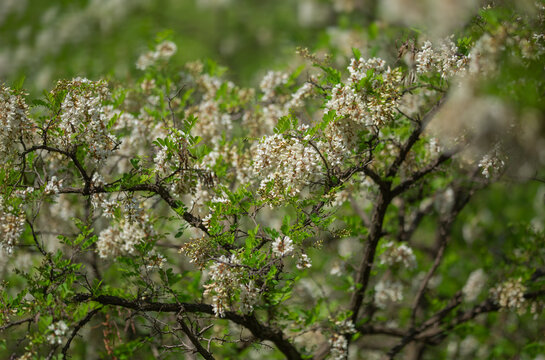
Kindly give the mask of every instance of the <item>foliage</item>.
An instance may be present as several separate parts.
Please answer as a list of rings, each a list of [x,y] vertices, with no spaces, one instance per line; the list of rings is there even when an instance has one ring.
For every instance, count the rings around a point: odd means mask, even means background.
[[[349,49],[352,58],[346,67],[340,50],[323,38],[316,47],[326,46],[331,57],[301,47],[299,65],[291,69],[266,72],[257,88],[240,87],[226,78],[226,69],[211,60],[176,65],[178,46],[166,33],[136,60],[137,81],[62,80],[40,97],[30,97],[19,83],[0,87],[0,245],[3,251],[0,308],[0,356],[8,358],[114,358],[119,359],[178,358],[182,352],[206,358],[409,358],[534,358],[543,353],[543,298],[545,290],[543,186],[538,185],[543,159],[544,34],[545,8],[541,1],[527,14],[507,4],[484,7],[453,36],[436,39],[419,30],[370,23],[364,30],[369,47]],[[350,14],[341,23],[351,24]]]

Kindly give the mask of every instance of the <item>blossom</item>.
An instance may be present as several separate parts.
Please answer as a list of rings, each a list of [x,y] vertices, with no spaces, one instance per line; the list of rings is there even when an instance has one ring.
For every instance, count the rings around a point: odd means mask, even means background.
[[[164,264],[166,263],[166,259],[163,255],[152,250],[145,258],[144,260],[146,269],[149,271],[163,268]]]
[[[176,44],[171,41],[164,41],[162,42],[156,46],[156,57],[161,58],[167,59],[169,58],[176,53],[177,49],[177,48]]]
[[[47,336],[47,341],[51,344],[55,345],[56,344],[60,345],[62,342],[64,336],[67,332],[68,331],[68,327],[65,322],[61,320],[57,322],[50,325],[49,324],[48,330],[52,332],[52,333]]]
[[[229,257],[223,255],[216,259],[212,260],[212,264],[209,269],[209,275],[211,280],[209,284],[204,285],[205,289],[204,294],[205,296],[213,294],[212,301],[213,311],[217,317],[224,317],[226,309],[226,304],[230,303],[233,295],[240,292],[240,310],[244,313],[248,313],[252,311],[259,298],[259,293],[252,280],[245,279],[241,270],[240,261],[234,253]]]
[[[391,241],[384,245],[385,251],[380,255],[380,263],[383,264],[392,266],[393,265],[401,264],[407,268],[414,268],[416,265],[416,258],[411,248],[405,244],[397,246]]]
[[[380,308],[385,308],[388,302],[400,302],[403,298],[403,292],[402,294],[403,287],[400,282],[393,282],[386,280],[380,280],[376,285],[374,289],[375,291],[375,304]]]
[[[259,290],[255,286],[254,282],[251,280],[247,283],[243,283],[240,285],[241,289],[240,294],[240,311],[245,314],[248,314],[252,312],[254,308],[254,305],[258,302],[259,296]]]
[[[354,324],[352,320],[348,319],[343,320],[334,322],[337,329],[338,333],[343,334],[353,334],[357,332],[357,331]]]
[[[479,161],[478,166],[481,170],[482,174],[486,179],[490,178],[494,175],[499,174],[504,167],[505,163],[500,157],[499,146],[497,146],[489,153],[484,155],[483,158]]]
[[[96,250],[101,258],[114,258],[118,256],[133,255],[136,253],[136,245],[147,238],[152,235],[152,229],[144,222],[130,222],[124,219],[121,223],[102,231],[99,235]]]
[[[0,85],[0,156],[9,158],[16,154],[17,149],[17,145],[21,140],[30,141],[32,138],[33,127],[29,118],[28,106],[23,98],[22,94],[8,87]]]
[[[470,274],[465,285],[462,290],[465,300],[469,302],[474,301],[478,296],[486,283],[487,277],[483,270],[484,269],[477,269]]]
[[[276,95],[276,89],[280,86],[286,84],[288,80],[288,74],[281,72],[269,71],[264,77],[260,83],[260,87],[263,93],[262,101],[269,101],[273,99]]]
[[[309,258],[306,254],[302,253],[298,259],[296,266],[298,270],[303,270],[311,267],[311,262]]]
[[[155,52],[149,51],[145,53],[141,55],[140,55],[136,63],[136,68],[140,70],[145,70],[149,67],[155,64],[155,63],[157,59],[157,53]]]
[[[117,139],[111,132],[108,124],[113,116],[104,104],[110,96],[106,81],[93,81],[83,78],[76,78],[70,81],[59,81],[53,93],[66,91],[61,107],[60,120],[57,124],[58,130],[62,135],[54,140],[59,148],[69,151],[77,144],[85,144],[91,158],[97,163],[101,163],[112,154],[118,145]]]
[[[439,49],[434,49],[432,43],[429,41],[425,41],[421,49],[417,53],[415,57],[417,72],[420,73],[427,73],[431,71],[438,71],[443,78],[451,77],[456,74],[464,74],[468,68],[470,58],[459,53],[457,47],[449,37],[441,41],[439,45]]]
[[[526,290],[526,286],[522,285],[522,277],[517,279],[511,279],[504,282],[491,290],[490,292],[492,296],[500,307],[507,309],[514,310],[520,313],[524,313],[526,310],[526,300],[524,294]]]
[[[53,194],[58,194],[60,191],[60,187],[62,186],[63,180],[58,180],[56,176],[53,176],[47,183],[44,189],[44,194],[48,195]]]
[[[347,358],[348,354],[348,341],[344,335],[337,334],[333,334],[333,335],[329,340],[331,347],[330,353],[332,359],[339,360],[343,360]]]
[[[213,311],[216,316],[221,318],[225,316],[225,303],[224,305],[225,299],[226,298],[218,296],[213,296],[212,301],[212,303]]]
[[[275,240],[272,245],[272,250],[274,255],[278,257],[283,257],[289,255],[293,252],[294,249],[292,240],[287,236],[283,236],[285,237],[280,237]]]
[[[25,214],[20,209],[16,209],[10,206],[5,207],[0,202],[0,249],[4,249],[10,255],[16,242],[20,237],[23,231],[25,224]]]
[[[257,146],[254,159],[253,169],[256,175],[261,179],[260,190],[264,197],[268,198],[272,201],[280,201],[284,195],[294,196],[300,192],[308,183],[318,175],[321,168],[321,162],[320,157],[316,150],[310,146],[305,145],[302,141],[296,138],[285,138],[279,134],[275,134],[263,138]],[[272,183],[272,187],[268,189],[269,183]]]

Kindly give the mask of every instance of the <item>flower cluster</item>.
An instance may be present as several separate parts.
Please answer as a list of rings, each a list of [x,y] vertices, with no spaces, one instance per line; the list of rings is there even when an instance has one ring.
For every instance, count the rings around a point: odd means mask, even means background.
[[[333,334],[329,341],[331,346],[330,353],[332,359],[337,360],[343,360],[347,359],[348,353],[348,342],[345,336],[340,334]]]
[[[260,88],[263,93],[262,101],[266,102],[271,100],[276,97],[276,89],[280,86],[286,84],[289,78],[287,73],[273,71],[269,71],[262,80],[260,84]]]
[[[262,179],[260,187],[260,192],[273,201],[280,201],[284,195],[293,196],[297,195],[320,171],[321,165],[320,156],[314,148],[305,144],[297,138],[287,138],[279,134],[275,134],[263,138],[257,147],[254,159],[254,171],[257,177]],[[268,189],[269,184],[272,184],[272,188]]]
[[[441,75],[442,78],[447,78],[457,74],[465,72],[469,63],[470,58],[459,53],[457,47],[450,38],[446,38],[439,44],[439,49],[435,50],[431,42],[427,41],[423,44],[422,48],[418,51],[415,57],[417,70],[418,73],[427,73],[433,71],[438,71]]]
[[[478,166],[481,170],[483,176],[488,179],[500,173],[503,169],[506,163],[501,159],[501,155],[499,151],[499,147],[497,145],[492,151],[484,155],[482,159],[479,161]]]
[[[0,155],[4,158],[10,158],[16,153],[17,145],[21,140],[27,141],[31,139],[33,128],[28,117],[28,107],[21,93],[4,86],[0,84]]]
[[[384,309],[389,302],[400,302],[403,298],[403,285],[399,282],[395,281],[393,282],[386,280],[381,280],[374,286],[375,293],[374,300],[377,307]]]
[[[152,250],[146,256],[144,260],[145,264],[146,270],[150,271],[152,270],[159,269],[163,268],[163,267],[167,261],[165,257],[163,255]]]
[[[487,277],[483,270],[484,269],[477,269],[471,273],[467,280],[467,281],[462,290],[462,292],[466,301],[471,302],[475,300],[481,292],[486,283]]]
[[[177,49],[176,44],[170,41],[164,41],[156,46],[155,51],[149,51],[141,55],[138,59],[136,64],[136,68],[140,70],[144,70],[153,65],[160,59],[167,59],[176,53]]]
[[[337,330],[337,333],[342,334],[353,334],[357,332],[354,325],[353,321],[349,319],[345,319],[345,320],[335,322],[335,326]]]
[[[310,258],[304,253],[301,253],[301,254],[298,259],[296,265],[297,269],[302,270],[312,267]]]
[[[90,157],[98,163],[103,161],[117,148],[118,140],[110,131],[108,124],[111,119],[109,112],[105,107],[105,103],[110,97],[106,82],[102,81],[93,82],[87,79],[77,78],[70,81],[60,81],[53,92],[58,93],[66,92],[61,107],[59,119],[55,129],[59,135],[54,137],[57,147],[67,151],[72,151],[76,146],[83,144],[87,146]]]
[[[239,308],[241,312],[246,313],[253,311],[254,306],[259,300],[259,289],[255,287],[253,281],[245,279],[240,262],[240,260],[233,254],[229,258],[224,255],[214,261],[209,269],[209,274],[211,282],[205,286],[204,296],[213,294],[212,301],[213,311],[217,317],[224,317],[227,306],[230,302],[233,294],[240,293],[240,301]]]
[[[10,255],[13,251],[13,247],[21,235],[25,225],[25,214],[20,210],[15,209],[11,206],[6,206],[0,202],[0,249],[4,249]]]
[[[330,99],[326,104],[326,111],[335,110],[336,114],[341,117],[347,117],[359,122],[366,119],[367,117],[365,104],[361,98],[351,86],[341,84],[337,84],[332,90]]]
[[[102,231],[99,235],[97,243],[97,252],[101,258],[114,258],[118,256],[133,255],[136,253],[136,245],[153,235],[153,230],[148,220],[144,214],[144,218],[137,222],[138,221],[131,222],[125,219],[119,223]]]
[[[494,288],[490,290],[491,295],[500,307],[516,311],[523,314],[526,310],[526,300],[524,294],[526,290],[526,286],[522,285],[522,278],[508,280]]]
[[[65,322],[61,320],[57,322],[50,325],[49,324],[48,330],[52,332],[52,333],[47,336],[47,341],[51,344],[55,345],[59,345],[62,344],[63,338],[67,332],[68,331],[68,327]]]
[[[203,269],[210,258],[214,253],[214,248],[208,238],[204,236],[192,238],[180,247],[180,252],[189,257],[189,262],[194,264],[199,269]]]
[[[220,110],[220,104],[215,100],[208,100],[201,102],[196,106],[190,109],[190,113],[199,119],[193,130],[194,133],[202,137],[207,143],[215,144],[219,142],[224,134],[228,134],[232,128],[232,124],[231,115]]]
[[[404,244],[402,244],[397,246],[391,241],[384,245],[384,251],[380,257],[380,263],[383,264],[393,266],[401,264],[407,268],[414,268],[416,265],[416,258],[411,248]]]
[[[402,78],[401,68],[392,69],[389,67],[385,68],[385,61],[376,57],[366,61],[361,57],[360,59],[352,59],[348,69],[350,73],[347,84],[336,84],[331,93],[331,97],[326,104],[326,111],[334,110],[338,116],[350,119],[357,123],[368,127],[382,125],[392,118],[399,97]]]
[[[62,187],[63,180],[58,180],[56,176],[52,176],[50,180],[47,183],[44,189],[44,194],[49,195],[54,194],[58,194],[60,191],[61,185]]]
[[[375,71],[381,72],[384,71],[386,62],[382,59],[378,58],[373,58],[366,60],[362,58],[356,59],[352,58],[348,67],[349,75],[350,73],[347,83],[352,86],[359,85],[360,81],[367,77],[370,70],[374,72]]]
[[[251,313],[254,309],[254,305],[259,301],[259,290],[255,286],[254,281],[250,280],[249,282],[240,284],[241,291],[240,292],[240,304],[239,308],[242,313],[247,314]]]
[[[283,236],[285,237],[280,237],[275,240],[272,245],[272,250],[274,255],[278,257],[284,257],[292,254],[293,250],[294,252],[293,241],[287,236]]]
[[[312,82],[306,82],[290,95],[287,91],[283,92],[279,91],[280,87],[288,84],[288,76],[286,73],[270,71],[265,76],[261,82],[261,89],[263,93],[259,106],[254,109],[248,109],[243,116],[243,125],[249,132],[251,136],[259,137],[270,134],[280,118],[289,115],[291,110],[295,110],[304,106],[304,100],[312,95],[313,87]]]

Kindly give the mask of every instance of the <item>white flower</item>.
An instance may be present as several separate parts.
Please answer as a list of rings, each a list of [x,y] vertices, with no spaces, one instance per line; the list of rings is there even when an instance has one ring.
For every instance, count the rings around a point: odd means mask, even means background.
[[[250,281],[246,284],[241,284],[240,301],[240,311],[245,314],[248,314],[252,312],[254,308],[254,305],[258,302],[259,298],[259,294],[258,290],[255,286],[253,281]]]
[[[301,192],[303,188],[307,185],[320,174],[321,166],[321,161],[319,155],[313,147],[305,145],[300,139],[292,138],[285,138],[279,134],[275,134],[263,138],[257,146],[255,150],[255,155],[253,169],[256,176],[261,179],[260,190],[264,197],[271,201],[282,201],[285,195],[294,196]],[[273,183],[272,189],[268,187],[271,182]]]
[[[354,324],[351,319],[346,319],[342,321],[336,321],[335,324],[339,333],[342,334],[353,334],[357,332],[355,328]]]
[[[332,359],[339,360],[345,360],[348,355],[348,342],[345,336],[338,334],[334,334],[329,340],[331,347],[330,354]]]
[[[176,44],[170,41],[163,41],[163,42],[157,45],[156,48],[156,56],[160,58],[168,59],[169,58],[176,53],[177,49],[177,48]]]
[[[303,270],[312,266],[309,258],[306,254],[302,253],[298,259],[296,266],[298,270]]]
[[[149,271],[163,268],[164,264],[166,263],[166,259],[163,255],[152,250],[146,257],[145,262],[146,269]]]
[[[212,301],[212,305],[214,313],[216,316],[221,318],[225,316],[225,310],[224,299],[221,297],[217,296],[213,296]]]
[[[56,176],[53,176],[47,183],[44,189],[44,194],[49,195],[54,194],[58,194],[60,191],[60,187],[62,186],[63,180],[58,180]]]
[[[392,265],[403,264],[407,268],[414,268],[416,265],[416,258],[411,248],[404,244],[397,246],[391,241],[385,244],[385,251],[381,254],[380,259],[380,264]]]
[[[136,245],[147,238],[152,234],[152,229],[145,224],[146,220],[144,219],[141,221],[132,223],[124,220],[121,223],[102,231],[99,235],[96,250],[101,258],[113,258],[119,256],[134,255],[136,251]]]
[[[376,284],[375,289],[375,301],[376,305],[380,308],[385,308],[389,302],[400,302],[403,298],[403,292],[402,294],[403,287],[400,282],[393,282],[381,280]]]
[[[288,74],[281,72],[269,71],[262,80],[260,84],[260,87],[264,94],[262,100],[264,102],[272,100],[276,95],[276,91],[275,93],[276,88],[282,85],[287,83],[289,77]]]
[[[58,344],[58,345],[62,344],[63,337],[66,333],[68,331],[68,327],[65,322],[61,320],[57,322],[50,325],[49,324],[48,330],[52,332],[52,333],[47,336],[47,339],[50,344]]]
[[[156,52],[149,51],[139,56],[137,61],[136,64],[136,68],[140,70],[144,70],[153,65],[154,65],[158,57]]]
[[[478,296],[486,283],[487,277],[483,270],[484,269],[477,269],[470,274],[465,285],[462,290],[464,296],[466,301],[471,302],[475,300]]]
[[[500,158],[501,154],[500,155],[499,145],[496,145],[493,150],[489,153],[484,155],[477,166],[482,169],[481,170],[484,177],[488,179],[497,174],[499,174],[504,167],[506,163]]]
[[[523,314],[526,310],[526,300],[524,295],[526,288],[522,283],[522,278],[517,279],[512,279],[504,282],[500,285],[495,288],[491,289],[490,293],[500,307],[516,311]]]
[[[289,255],[293,252],[294,249],[292,240],[287,236],[282,237],[284,238],[278,238],[273,242],[272,246],[272,250],[275,256],[279,257],[283,257]]]
[[[32,126],[29,119],[28,106],[22,96],[10,88],[0,85],[0,154],[3,158],[10,157],[17,154],[18,145],[21,139],[27,141],[31,140]]]
[[[25,215],[21,210],[17,210],[10,206],[4,209],[0,202],[0,249],[4,249],[9,255],[13,252],[13,248],[16,242],[22,234],[25,224]]]
[[[460,54],[456,45],[449,37],[440,42],[439,49],[434,50],[430,41],[426,41],[422,47],[417,53],[415,58],[418,73],[426,73],[434,70],[439,72],[443,78],[451,77],[456,74],[464,74],[468,67],[469,61],[469,57]]]

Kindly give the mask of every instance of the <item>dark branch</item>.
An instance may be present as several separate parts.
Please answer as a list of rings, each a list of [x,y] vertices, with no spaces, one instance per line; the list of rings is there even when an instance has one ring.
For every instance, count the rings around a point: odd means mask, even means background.
[[[184,320],[180,312],[177,317],[177,321],[180,325],[182,327],[182,331],[186,334],[195,347],[196,349],[205,359],[210,360],[214,360],[214,358],[207,349],[206,349],[201,345],[199,340],[192,331],[187,325]]]
[[[211,315],[215,314],[211,305],[200,303],[163,303],[133,300],[133,301],[110,295],[102,295],[94,297],[88,294],[79,294],[74,297],[75,302],[92,301],[105,305],[118,306],[131,309],[142,312],[154,312],[177,313],[183,312],[194,313],[202,313]],[[288,341],[280,330],[276,330],[258,321],[254,314],[243,315],[230,311],[226,311],[224,318],[244,327],[248,329],[257,339],[270,341],[289,359],[299,360],[302,359],[301,355],[295,347]]]

